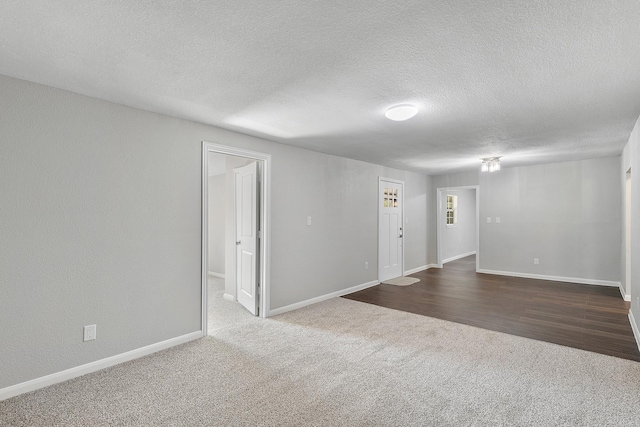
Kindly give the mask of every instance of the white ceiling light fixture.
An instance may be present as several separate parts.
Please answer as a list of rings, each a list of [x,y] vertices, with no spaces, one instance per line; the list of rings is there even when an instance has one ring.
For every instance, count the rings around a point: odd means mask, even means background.
[[[415,116],[418,112],[418,108],[411,104],[401,104],[390,107],[386,112],[385,115],[388,119],[395,121],[404,121],[409,119]]]
[[[481,172],[495,172],[500,170],[501,169],[500,162],[500,158],[502,157],[490,157],[482,159]]]

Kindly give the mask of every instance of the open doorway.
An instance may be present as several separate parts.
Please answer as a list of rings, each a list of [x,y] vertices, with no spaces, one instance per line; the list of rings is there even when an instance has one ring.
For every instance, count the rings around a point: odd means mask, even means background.
[[[475,255],[475,270],[479,270],[479,186],[463,186],[459,187],[437,188],[437,265],[441,269],[446,263]]]
[[[214,306],[219,311],[227,304],[226,314],[267,317],[269,304],[268,244],[269,232],[269,185],[270,155],[204,142],[203,146],[202,215],[202,322],[203,334],[207,335],[213,316],[221,313],[209,313]],[[218,302],[215,298],[225,299],[224,303]]]

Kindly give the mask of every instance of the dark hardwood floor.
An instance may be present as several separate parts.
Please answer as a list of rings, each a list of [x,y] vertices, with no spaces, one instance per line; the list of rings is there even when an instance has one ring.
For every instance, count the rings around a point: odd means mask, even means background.
[[[408,286],[396,286],[383,284],[344,296],[349,299],[492,330],[609,355],[640,362],[640,352],[634,339],[628,317],[629,303],[623,300],[617,288],[483,274],[475,273],[475,255],[445,264],[443,269],[434,268],[410,275],[420,279],[418,283]]]

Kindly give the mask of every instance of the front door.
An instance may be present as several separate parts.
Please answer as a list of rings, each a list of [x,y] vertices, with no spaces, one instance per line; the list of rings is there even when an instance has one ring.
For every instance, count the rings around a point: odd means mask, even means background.
[[[379,268],[379,282],[402,276],[403,270],[403,183],[396,181],[379,180],[379,258],[378,262]]]
[[[258,186],[257,161],[242,167],[234,169],[235,175],[235,216],[236,238],[236,276],[237,298],[238,302],[254,315],[258,315],[258,276],[257,272],[258,266],[258,232],[257,228],[258,220]]]

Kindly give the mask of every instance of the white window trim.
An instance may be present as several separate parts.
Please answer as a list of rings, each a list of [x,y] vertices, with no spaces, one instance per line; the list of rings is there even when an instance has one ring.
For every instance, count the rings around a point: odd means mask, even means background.
[[[458,226],[458,214],[457,209],[458,211],[457,200],[458,196],[453,194],[446,194],[445,197],[445,224],[446,228],[457,228]],[[453,206],[451,210],[453,213],[453,224],[448,224],[447,221],[447,214],[449,210],[447,206],[449,197],[453,197]]]

